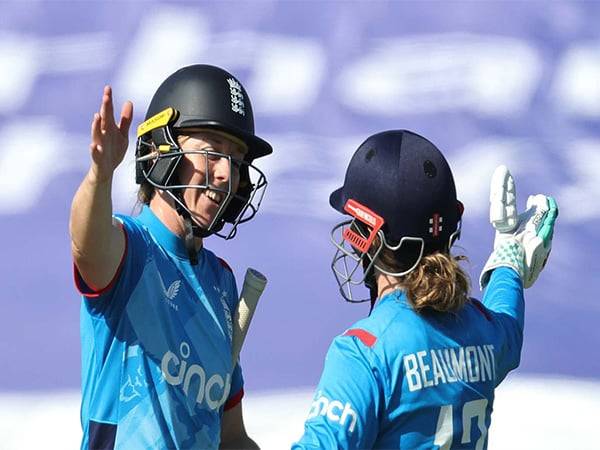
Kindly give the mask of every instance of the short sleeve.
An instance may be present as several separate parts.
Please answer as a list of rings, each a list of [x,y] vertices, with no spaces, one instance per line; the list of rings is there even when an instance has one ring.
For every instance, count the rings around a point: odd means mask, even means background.
[[[120,224],[125,235],[125,250],[118,268],[111,282],[105,287],[100,290],[96,290],[87,285],[74,264],[74,272],[75,285],[85,301],[87,309],[91,314],[104,314],[109,309],[123,309],[131,292],[143,270],[148,248],[148,242],[145,232],[136,220],[127,216],[114,216]]]
[[[319,448],[320,449],[329,448],[350,449],[371,448],[378,435],[381,412],[384,407],[383,385],[381,373],[374,361],[371,348],[367,347],[360,339],[349,335],[336,337],[328,351],[323,372],[306,421],[302,438],[291,447],[295,450]]]
[[[231,388],[229,396],[224,406],[224,411],[231,409],[240,403],[244,395],[243,380],[243,375],[241,367],[238,363],[233,371],[231,384]]]

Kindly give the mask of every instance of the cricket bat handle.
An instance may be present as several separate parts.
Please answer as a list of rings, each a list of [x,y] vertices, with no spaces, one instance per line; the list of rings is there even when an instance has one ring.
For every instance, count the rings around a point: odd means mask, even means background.
[[[244,280],[239,302],[235,314],[233,322],[232,351],[232,357],[233,367],[236,364],[253,316],[259,299],[263,292],[267,282],[267,278],[255,269],[248,268]]]

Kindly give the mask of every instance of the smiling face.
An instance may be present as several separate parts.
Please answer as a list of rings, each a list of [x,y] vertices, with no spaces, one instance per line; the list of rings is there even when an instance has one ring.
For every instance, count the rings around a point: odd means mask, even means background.
[[[202,226],[207,227],[212,223],[223,201],[225,201],[231,185],[231,194],[236,194],[240,180],[240,163],[247,152],[247,147],[235,137],[216,131],[197,129],[185,129],[178,137],[179,143],[185,154],[179,165],[178,178],[181,185],[193,185],[208,186],[213,189],[193,188],[188,188],[183,191],[183,196],[185,203],[194,217]],[[186,153],[195,151],[200,153]]]

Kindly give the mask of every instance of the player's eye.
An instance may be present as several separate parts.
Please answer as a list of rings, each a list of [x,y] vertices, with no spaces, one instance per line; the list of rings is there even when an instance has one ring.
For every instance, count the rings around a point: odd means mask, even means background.
[[[206,147],[202,149],[202,150],[207,152],[207,156],[208,160],[213,161],[217,161],[222,158],[222,156],[216,152],[214,148],[210,147]]]

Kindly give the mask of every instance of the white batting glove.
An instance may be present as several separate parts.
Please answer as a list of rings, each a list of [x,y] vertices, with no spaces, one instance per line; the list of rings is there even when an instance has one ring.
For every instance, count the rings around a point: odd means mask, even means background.
[[[539,194],[528,198],[526,211],[518,216],[516,209],[516,197],[514,180],[507,167],[502,165],[497,167],[492,177],[490,193],[490,221],[496,230],[496,234],[493,251],[485,265],[480,277],[480,286],[482,291],[487,284],[493,269],[503,266],[513,268],[519,275],[523,282],[524,288],[528,288],[533,285],[546,263],[551,250],[554,227],[555,222],[558,216],[558,206],[554,198]]]

